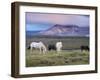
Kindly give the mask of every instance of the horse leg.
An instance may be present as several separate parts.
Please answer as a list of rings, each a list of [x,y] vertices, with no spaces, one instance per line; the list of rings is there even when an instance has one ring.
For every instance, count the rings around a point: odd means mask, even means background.
[[[41,48],[39,48],[40,50],[40,55],[41,53]]]
[[[43,50],[43,54],[45,54],[44,48]]]
[[[60,49],[58,47],[57,49],[57,53],[59,53]]]
[[[31,54],[32,52],[32,47],[30,47],[31,52],[30,50]]]
[[[42,49],[43,55],[45,52],[44,48],[43,47]]]
[[[44,55],[45,53],[45,48],[42,48],[42,51]]]
[[[59,52],[61,53],[61,48],[59,48]]]
[[[83,52],[83,49],[81,47],[81,52]]]

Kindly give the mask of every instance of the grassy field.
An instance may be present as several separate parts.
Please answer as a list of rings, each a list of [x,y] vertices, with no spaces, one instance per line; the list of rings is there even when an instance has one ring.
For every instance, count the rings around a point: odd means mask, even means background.
[[[80,50],[80,46],[84,45],[85,46],[89,46],[89,37],[56,37],[44,36],[46,37],[41,36],[37,36],[29,37],[30,36],[26,37],[26,67],[30,67],[43,66],[50,66],[65,65],[78,65],[85,64],[89,64],[89,52],[81,52]],[[46,45],[44,46],[49,47],[47,46],[51,44],[55,45],[57,43],[55,42],[61,41],[63,45],[62,50],[63,48],[63,51],[59,53],[58,53],[55,51],[49,51],[45,54],[39,54],[39,51],[37,50],[33,50],[32,54],[30,51],[30,50],[27,49],[27,48],[31,42],[34,42],[32,41],[39,42],[37,41],[41,41]]]
[[[82,52],[79,50],[64,50],[58,53],[55,51],[49,51],[45,54],[40,54],[38,50],[33,50],[33,52],[30,52],[30,50],[26,49],[26,67],[30,67],[43,66],[50,66],[65,65],[78,65],[85,64],[89,64],[89,52],[87,51]]]
[[[48,36],[44,37],[40,36],[41,37],[37,36],[35,37],[26,37],[26,47],[28,47],[29,46],[31,42],[35,41],[36,42],[41,41],[46,45],[44,46],[49,47],[47,46],[51,44],[55,45],[57,43],[55,42],[61,41],[63,45],[63,49],[62,47],[63,50],[70,49],[80,49],[80,46],[84,45],[85,46],[89,46],[89,37],[52,37]]]

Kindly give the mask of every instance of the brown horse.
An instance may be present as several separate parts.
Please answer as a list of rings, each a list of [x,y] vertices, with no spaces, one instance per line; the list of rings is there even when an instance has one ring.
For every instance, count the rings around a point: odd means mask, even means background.
[[[83,45],[80,47],[82,52],[84,49],[85,51],[89,51],[89,47],[87,46],[83,46]]]

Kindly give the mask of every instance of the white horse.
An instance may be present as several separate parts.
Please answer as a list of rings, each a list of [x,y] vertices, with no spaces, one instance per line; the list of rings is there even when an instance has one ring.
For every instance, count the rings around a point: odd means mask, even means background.
[[[62,42],[57,42],[56,44],[56,48],[57,52],[60,52],[61,51],[63,44],[62,46]]]
[[[33,47],[34,48],[39,49],[40,53],[42,53],[40,52],[46,53],[47,50],[45,44],[44,46],[43,42],[39,41],[41,42],[31,42],[30,46],[31,52]]]

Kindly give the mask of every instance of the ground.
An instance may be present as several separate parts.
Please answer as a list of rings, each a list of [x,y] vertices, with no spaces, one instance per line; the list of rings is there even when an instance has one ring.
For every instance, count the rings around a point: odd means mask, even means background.
[[[90,52],[86,51],[81,52],[81,50],[62,50],[62,51],[58,53],[55,51],[49,51],[44,54],[40,54],[38,50],[33,50],[31,53],[30,50],[26,49],[26,67],[30,67],[45,66],[51,66],[66,65],[76,65],[89,64],[89,53]]]

